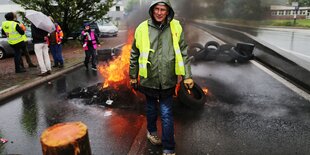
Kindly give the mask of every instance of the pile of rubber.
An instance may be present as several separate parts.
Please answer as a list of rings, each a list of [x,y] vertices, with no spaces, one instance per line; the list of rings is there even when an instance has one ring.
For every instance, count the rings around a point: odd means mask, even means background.
[[[242,63],[247,62],[252,59],[254,58],[253,49],[254,51],[254,45],[250,43],[239,43],[238,42],[236,46],[229,44],[224,44],[220,45],[218,42],[214,41],[208,41],[204,46],[199,43],[194,43],[189,46],[188,51],[189,56],[192,61],[212,61],[212,60],[232,62],[238,62]]]

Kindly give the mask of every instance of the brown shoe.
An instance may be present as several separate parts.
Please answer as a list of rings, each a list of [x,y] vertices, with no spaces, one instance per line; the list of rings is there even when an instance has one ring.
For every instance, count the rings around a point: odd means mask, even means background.
[[[49,70],[45,73],[48,75],[50,75],[51,74],[51,70]]]

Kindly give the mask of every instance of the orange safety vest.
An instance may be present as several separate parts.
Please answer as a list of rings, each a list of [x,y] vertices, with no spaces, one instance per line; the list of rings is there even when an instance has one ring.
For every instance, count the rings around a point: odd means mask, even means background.
[[[56,43],[58,44],[62,42],[63,34],[63,32],[60,26],[58,24],[56,27],[56,31],[55,29],[56,33]],[[50,44],[50,42],[48,38],[47,42],[49,46]]]

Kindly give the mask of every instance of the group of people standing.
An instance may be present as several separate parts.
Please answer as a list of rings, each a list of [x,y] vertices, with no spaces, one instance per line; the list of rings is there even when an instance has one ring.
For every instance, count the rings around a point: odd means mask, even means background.
[[[49,55],[49,48],[52,54],[54,62],[54,67],[60,67],[60,68],[64,67],[64,61],[62,55],[62,45],[61,45],[63,37],[63,33],[59,25],[54,22],[53,18],[50,17],[55,26],[56,30],[49,34],[47,31],[38,28],[33,24],[31,22],[31,32],[34,45],[34,49],[40,70],[39,76],[45,76],[51,74],[52,66],[51,68],[51,63]],[[8,39],[8,43],[14,49],[14,54],[15,72],[18,73],[27,72],[23,63],[22,54],[24,54],[26,58],[29,67],[38,67],[33,64],[28,52],[27,47],[27,42],[28,40],[25,34],[26,29],[24,25],[17,21],[17,17],[15,13],[10,12],[5,14],[6,21],[2,22],[2,35],[5,35]]]
[[[163,149],[163,155],[176,155],[175,146],[174,123],[172,106],[173,102],[173,95],[180,76],[184,85],[188,89],[192,89],[194,85],[191,72],[190,61],[187,54],[187,45],[184,38],[184,32],[182,26],[178,20],[174,19],[174,11],[170,4],[169,0],[154,0],[149,8],[149,12],[150,18],[142,22],[137,28],[135,32],[135,36],[130,55],[130,62],[129,71],[130,83],[133,88],[137,89],[146,96],[146,114],[147,126],[146,137],[153,145],[162,145]],[[50,34],[37,28],[32,24],[31,29],[34,45],[35,43],[35,51],[41,71],[40,75],[49,74],[51,70],[48,51],[47,39],[53,55],[55,66],[63,67],[63,60],[61,54],[61,40],[63,35],[59,26],[56,24],[56,31]],[[12,15],[8,14],[4,17],[8,20],[2,24],[4,31],[8,34],[9,42],[14,49],[16,54],[15,58],[16,72],[21,72],[20,65],[20,49],[25,45],[20,45],[23,40],[18,38],[24,34],[24,33],[15,21]],[[88,64],[91,56],[92,69],[96,71],[96,50],[100,43],[93,30],[90,29],[90,23],[86,23],[82,32],[82,42],[85,53],[84,65],[88,70]],[[158,113],[160,113],[162,129],[162,135],[160,139],[157,126]]]

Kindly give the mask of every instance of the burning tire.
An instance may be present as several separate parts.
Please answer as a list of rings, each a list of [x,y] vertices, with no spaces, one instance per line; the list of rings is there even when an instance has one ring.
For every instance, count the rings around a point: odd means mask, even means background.
[[[188,107],[192,109],[196,109],[201,108],[204,104],[206,100],[206,97],[203,91],[200,86],[195,83],[194,84],[193,88],[190,90],[190,94],[186,88],[183,81],[180,82],[180,87],[178,93],[178,97],[181,103]]]
[[[210,41],[206,43],[204,47],[206,55],[204,58],[206,60],[215,60],[217,57],[219,53],[218,51],[219,47],[220,46],[218,42],[214,41]]]

